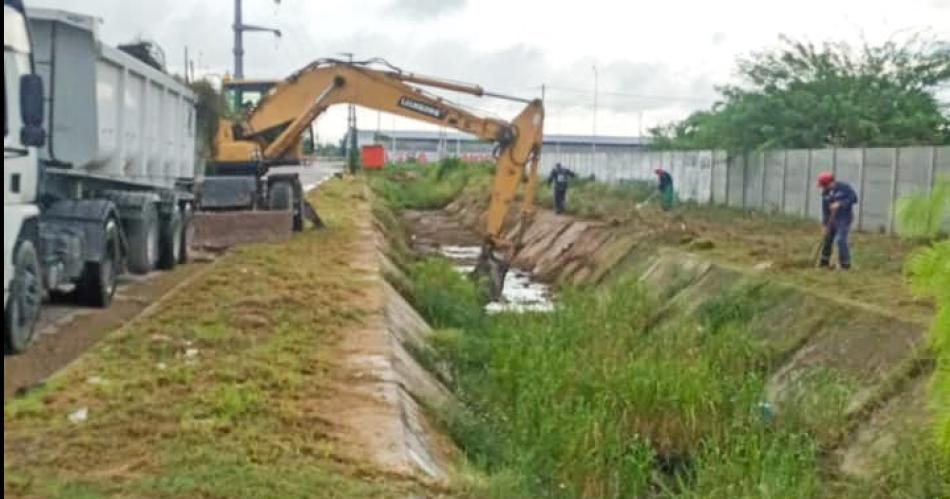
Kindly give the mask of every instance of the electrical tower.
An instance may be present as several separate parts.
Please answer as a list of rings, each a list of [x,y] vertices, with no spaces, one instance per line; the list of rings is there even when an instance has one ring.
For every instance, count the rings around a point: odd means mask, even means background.
[[[346,155],[348,168],[351,174],[356,174],[360,167],[359,163],[357,119],[356,112],[356,106],[351,103],[348,107],[348,116],[347,125],[348,129],[347,136],[348,141]],[[347,57],[349,63],[352,64],[354,53],[341,53],[340,55]]]
[[[282,32],[277,29],[270,28],[253,25],[244,24],[243,17],[242,0],[234,0],[234,22],[233,26],[234,36],[234,80],[240,80],[244,79],[244,65],[243,58],[244,54],[243,35],[246,32],[268,32],[273,34],[278,38],[282,38]],[[279,4],[281,0],[275,0],[275,3]]]

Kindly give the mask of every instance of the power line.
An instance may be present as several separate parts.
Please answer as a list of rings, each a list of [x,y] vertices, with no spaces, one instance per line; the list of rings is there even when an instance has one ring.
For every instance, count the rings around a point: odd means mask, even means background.
[[[616,97],[645,100],[689,101],[707,103],[712,99],[705,99],[694,97],[679,96],[657,95],[639,94],[620,92],[612,92],[600,91],[598,94]],[[567,87],[553,86],[548,85],[546,89],[557,91],[585,94],[589,94],[590,90]],[[539,87],[531,87],[534,88],[541,88]]]

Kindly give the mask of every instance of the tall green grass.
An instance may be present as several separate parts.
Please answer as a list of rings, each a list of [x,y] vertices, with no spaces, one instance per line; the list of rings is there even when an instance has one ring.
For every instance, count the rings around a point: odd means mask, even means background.
[[[921,296],[933,298],[937,305],[937,313],[931,329],[932,344],[937,356],[937,365],[932,388],[932,396],[936,417],[935,429],[937,444],[943,457],[945,466],[950,467],[950,240],[940,238],[941,234],[945,235],[950,215],[950,179],[942,178],[929,196],[917,196],[903,200],[900,207],[901,230],[904,236],[927,238],[936,241],[929,247],[920,249],[909,258],[906,268],[916,291]]]
[[[453,388],[468,408],[444,415],[448,428],[473,462],[496,478],[480,493],[497,497],[639,497],[649,493],[664,497],[815,497],[819,483],[819,453],[816,441],[798,428],[777,425],[761,411],[766,351],[749,338],[738,319],[725,310],[706,312],[711,329],[692,321],[659,328],[653,326],[660,305],[634,280],[621,280],[602,290],[566,290],[554,313],[484,315],[473,285],[445,267],[445,262],[427,261],[413,268],[417,305],[439,327],[461,328],[461,334],[439,335],[438,352],[451,365]]]
[[[585,218],[603,219],[610,217],[616,217],[632,213],[636,210],[637,204],[642,202],[657,190],[654,183],[642,182],[626,182],[618,184],[608,184],[588,179],[584,179],[573,182],[567,193],[567,213]],[[543,182],[537,194],[537,201],[540,206],[553,210],[553,188]]]
[[[391,207],[398,210],[405,209],[417,209],[422,210],[443,208],[456,198],[469,184],[477,182],[489,183],[492,166],[487,164],[467,164],[453,157],[432,165],[404,164],[392,165],[381,171],[369,173],[372,188],[384,198]]]

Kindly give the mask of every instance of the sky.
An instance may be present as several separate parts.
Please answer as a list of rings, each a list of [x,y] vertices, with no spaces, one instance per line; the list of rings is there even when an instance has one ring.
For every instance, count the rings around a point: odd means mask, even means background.
[[[683,118],[716,102],[716,85],[736,83],[735,58],[777,47],[781,33],[803,41],[881,42],[919,31],[950,42],[950,0],[718,0],[673,0],[644,2],[632,0],[342,0],[244,0],[244,22],[281,29],[283,38],[257,32],[245,35],[245,71],[247,78],[283,78],[314,60],[350,52],[358,59],[381,57],[410,72],[479,84],[490,91],[537,98],[546,85],[547,133],[636,136],[650,127]],[[27,0],[28,6],[62,9],[99,17],[101,40],[114,46],[140,37],[155,41],[165,50],[171,72],[181,72],[187,46],[199,74],[215,79],[232,70],[233,0],[176,0],[172,2],[113,0]],[[433,129],[412,121],[361,109],[357,115],[360,129]],[[338,140],[346,131],[346,110],[337,106],[318,120],[316,127],[321,142]],[[518,114],[518,105],[463,96],[457,102],[504,119]],[[939,95],[950,100],[950,90]]]

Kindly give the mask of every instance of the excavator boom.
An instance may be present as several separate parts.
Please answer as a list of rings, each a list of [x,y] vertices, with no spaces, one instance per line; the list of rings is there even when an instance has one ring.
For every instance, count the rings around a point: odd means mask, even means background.
[[[484,268],[493,267],[493,295],[499,295],[507,265],[520,244],[519,240],[509,243],[502,239],[503,225],[521,186],[527,180],[523,197],[522,218],[532,216],[538,161],[542,144],[544,109],[540,100],[526,100],[489,93],[478,86],[405,73],[389,65],[384,70],[367,63],[352,63],[322,59],[310,65],[280,83],[242,120],[229,128],[229,133],[219,135],[218,151],[239,151],[238,157],[222,158],[242,165],[258,160],[266,164],[279,164],[292,160],[301,134],[328,108],[337,104],[353,104],[464,132],[495,144],[496,168],[486,226],[486,243],[483,252]],[[482,116],[423,90],[422,86],[479,96],[492,96],[526,103],[524,110],[510,122]],[[507,256],[500,258],[494,253],[506,249]]]

